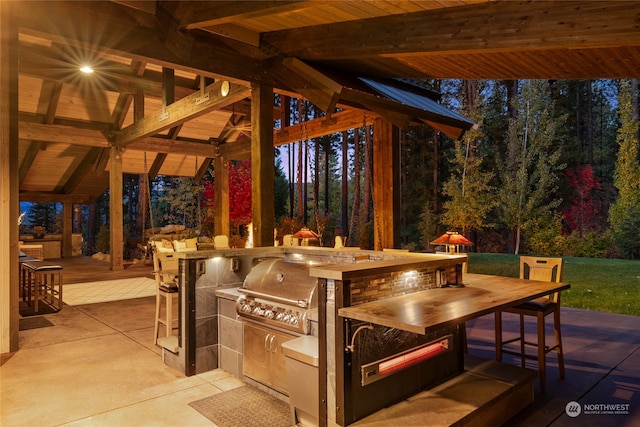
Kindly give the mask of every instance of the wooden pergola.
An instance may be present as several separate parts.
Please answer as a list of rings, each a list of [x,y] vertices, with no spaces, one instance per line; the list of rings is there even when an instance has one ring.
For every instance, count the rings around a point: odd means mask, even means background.
[[[109,187],[112,201],[122,200],[122,173],[155,174],[201,177],[213,161],[218,183],[225,183],[224,167],[226,160],[252,158],[254,243],[258,246],[273,244],[273,147],[299,140],[301,123],[275,129],[273,122],[287,113],[273,105],[274,94],[308,100],[324,111],[327,116],[304,124],[309,139],[374,122],[374,192],[376,227],[380,247],[393,247],[397,244],[398,194],[398,130],[414,123],[426,123],[455,138],[472,125],[468,120],[428,106],[431,94],[408,90],[428,103],[407,103],[404,98],[389,96],[376,89],[377,85],[392,85],[396,78],[514,79],[519,78],[626,78],[640,75],[640,3],[623,1],[583,2],[405,1],[208,1],[0,2],[0,47],[1,195],[0,222],[2,353],[17,349],[18,201],[53,201],[64,203],[63,255],[70,254],[71,215],[73,204],[91,203]],[[122,268],[122,204],[111,203],[112,269]],[[225,190],[215,202],[219,213],[216,229],[225,232]],[[87,62],[94,66],[94,75],[83,75],[77,70]]]

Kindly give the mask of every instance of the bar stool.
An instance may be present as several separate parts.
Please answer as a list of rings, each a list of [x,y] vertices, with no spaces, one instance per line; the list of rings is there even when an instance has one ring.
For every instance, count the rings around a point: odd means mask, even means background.
[[[518,337],[506,340],[502,339],[502,320],[501,311],[495,312],[496,360],[501,361],[503,353],[519,356],[521,360],[521,366],[525,368],[525,359],[537,360],[540,389],[542,393],[546,393],[546,355],[554,350],[557,354],[559,373],[561,379],[565,379],[565,371],[560,322],[560,291],[548,296],[528,301],[513,307],[503,309],[502,312],[519,314],[520,326]],[[563,258],[558,258],[520,256],[520,278],[524,279],[553,282],[562,282]],[[525,337],[524,319],[525,315],[536,317],[537,325],[537,342],[527,341]],[[545,333],[545,319],[546,315],[553,315],[553,322],[555,341],[553,345],[547,345]],[[536,354],[527,354],[525,349],[527,345],[537,348]],[[509,343],[519,343],[519,349],[515,350],[504,348]]]
[[[178,262],[173,253],[160,253],[154,252],[153,256],[154,260],[154,272],[157,286],[154,334],[154,344],[158,345],[160,325],[164,325],[165,329],[165,336],[168,337],[172,335],[174,323],[178,324],[179,319],[174,319],[173,312],[174,302],[179,298],[179,289],[175,281],[175,277],[178,273]]]
[[[59,265],[38,261],[26,261],[22,263],[21,280],[23,299],[26,299],[30,306],[33,301],[33,308],[36,313],[39,311],[39,302],[41,301],[53,307],[56,311],[60,311],[62,307],[62,272],[63,268]]]

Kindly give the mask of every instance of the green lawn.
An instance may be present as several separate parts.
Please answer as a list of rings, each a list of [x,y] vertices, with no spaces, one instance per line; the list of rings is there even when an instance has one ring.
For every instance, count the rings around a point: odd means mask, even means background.
[[[564,257],[564,268],[563,281],[571,283],[571,289],[563,292],[562,297],[562,305],[569,307],[640,316],[640,261],[590,258]],[[517,277],[519,272],[519,259],[518,255],[498,254],[469,253],[469,260],[468,273],[490,274]]]

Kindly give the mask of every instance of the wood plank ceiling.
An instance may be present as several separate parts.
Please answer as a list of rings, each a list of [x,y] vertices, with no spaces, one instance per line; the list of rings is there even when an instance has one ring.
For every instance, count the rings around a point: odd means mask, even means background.
[[[214,1],[13,2],[13,12],[19,23],[19,167],[21,200],[91,203],[108,187],[108,148],[113,145],[123,148],[123,172],[198,176],[220,152],[236,158],[247,156],[250,131],[250,83],[270,84],[277,93],[309,99],[331,115],[332,121],[308,125],[317,134],[360,126],[364,117],[385,116],[404,122],[439,123],[440,117],[424,116],[399,103],[386,102],[352,84],[354,77],[407,78],[513,79],[518,78],[579,79],[640,77],[640,2],[618,1],[543,1],[529,2],[470,0],[376,0],[364,1]],[[300,127],[274,131],[276,145],[299,140]],[[78,68],[85,63],[94,66],[94,74],[83,75]],[[225,81],[230,82],[227,97],[221,94]]]

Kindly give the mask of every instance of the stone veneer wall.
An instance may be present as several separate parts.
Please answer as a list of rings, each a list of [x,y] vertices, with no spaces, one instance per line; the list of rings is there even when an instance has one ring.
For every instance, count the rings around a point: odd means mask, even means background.
[[[350,282],[350,302],[352,306],[368,302],[429,289],[437,288],[439,285],[435,277],[439,269],[429,268],[405,272],[395,272],[361,277]],[[451,267],[446,270],[447,277],[455,276],[455,267]]]

